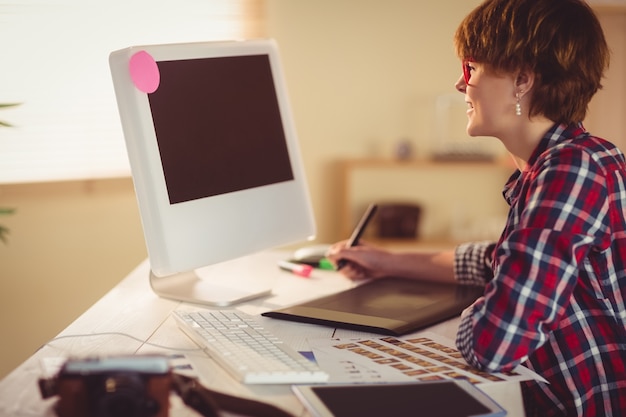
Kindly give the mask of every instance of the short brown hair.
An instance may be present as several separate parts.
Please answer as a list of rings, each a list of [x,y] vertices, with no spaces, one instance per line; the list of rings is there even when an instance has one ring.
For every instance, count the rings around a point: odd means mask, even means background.
[[[589,102],[598,89],[602,88],[601,81],[609,62],[609,52],[600,23],[594,13],[584,0],[486,0],[469,14],[462,22],[455,33],[454,42],[457,55],[462,59],[470,59],[485,64],[490,70],[511,72],[521,69],[530,70],[536,74],[534,93],[529,109],[531,116],[541,114],[555,122],[564,123],[579,122],[584,120]]]

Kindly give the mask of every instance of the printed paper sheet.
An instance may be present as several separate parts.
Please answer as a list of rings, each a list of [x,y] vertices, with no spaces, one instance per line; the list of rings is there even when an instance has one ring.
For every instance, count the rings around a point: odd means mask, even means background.
[[[475,384],[535,379],[542,380],[538,375],[523,366],[519,366],[509,373],[489,373],[477,370],[466,363],[457,349],[446,339],[430,332],[422,332],[403,338],[391,336],[376,338],[344,339],[314,339],[308,341],[320,367],[330,374],[330,382],[339,383],[414,381],[429,381],[449,379],[466,379]]]

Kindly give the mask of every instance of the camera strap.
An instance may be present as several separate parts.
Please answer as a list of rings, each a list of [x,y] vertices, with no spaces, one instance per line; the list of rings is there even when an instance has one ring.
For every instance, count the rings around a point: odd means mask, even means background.
[[[293,415],[277,407],[270,404],[254,400],[229,395],[211,390],[203,386],[195,379],[179,374],[173,373],[173,386],[174,390],[181,398],[185,404],[206,417],[220,417],[220,411],[224,411],[251,417],[294,417]]]

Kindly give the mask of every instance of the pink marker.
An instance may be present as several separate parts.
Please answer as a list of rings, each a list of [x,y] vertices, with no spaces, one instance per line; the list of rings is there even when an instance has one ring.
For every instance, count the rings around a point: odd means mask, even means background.
[[[280,269],[288,271],[293,273],[293,274],[307,278],[309,277],[313,269],[311,265],[304,264],[300,264],[287,261],[278,261],[278,265]]]

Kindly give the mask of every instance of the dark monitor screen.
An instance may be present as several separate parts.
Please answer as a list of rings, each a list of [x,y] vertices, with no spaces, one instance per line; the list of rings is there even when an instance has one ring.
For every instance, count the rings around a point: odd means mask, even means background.
[[[157,62],[161,78],[159,88],[154,92],[148,95],[170,203],[177,203],[292,180],[293,175],[269,60],[267,55],[254,55],[167,61]]]

